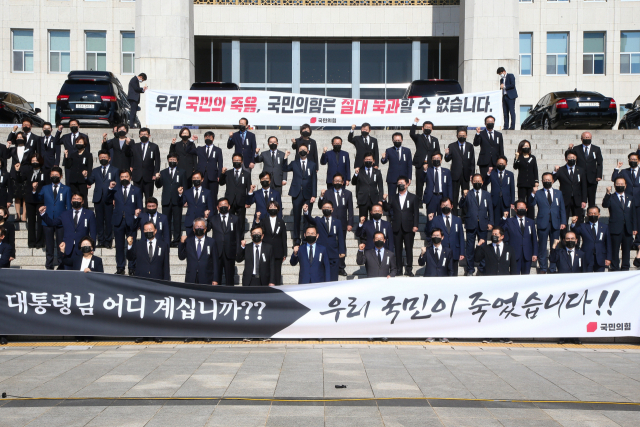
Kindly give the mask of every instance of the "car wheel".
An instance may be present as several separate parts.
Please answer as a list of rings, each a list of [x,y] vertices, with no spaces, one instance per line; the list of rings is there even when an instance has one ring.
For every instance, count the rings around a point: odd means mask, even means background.
[[[549,130],[551,129],[550,125],[550,121],[548,117],[545,117],[543,120],[543,129],[545,130]]]
[[[618,129],[621,130],[625,130],[627,129],[627,125],[623,122],[622,121],[619,125]]]

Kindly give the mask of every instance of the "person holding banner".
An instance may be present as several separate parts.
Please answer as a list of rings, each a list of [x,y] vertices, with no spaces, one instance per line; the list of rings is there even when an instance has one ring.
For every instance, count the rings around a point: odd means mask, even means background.
[[[488,231],[492,231],[494,221],[492,200],[490,194],[482,189],[483,185],[483,178],[481,174],[476,174],[472,176],[473,190],[469,191],[465,190],[459,205],[466,214],[465,218],[467,270],[464,276],[472,276],[474,272],[475,252],[474,248],[476,240],[483,243]],[[478,259],[478,275],[482,275],[485,269],[485,263]]]
[[[298,284],[322,283],[331,281],[331,273],[330,264],[326,248],[316,243],[317,239],[317,230],[315,226],[309,225],[305,231],[305,243],[300,246],[294,246],[292,255],[289,262],[293,266],[300,264]]]
[[[279,202],[274,201],[270,201],[267,209],[268,215],[264,216],[257,212],[252,228],[257,225],[261,226],[263,230],[263,242],[271,246],[273,250],[274,262],[274,285],[280,285],[282,280],[282,263],[286,260],[287,254],[287,244],[286,225],[283,219],[278,216],[281,211]]]
[[[612,252],[611,238],[608,225],[599,221],[600,215],[600,208],[597,206],[590,206],[587,211],[588,223],[578,224],[578,216],[572,217],[571,229],[578,237],[582,239],[580,248],[584,253],[588,272],[604,272],[606,267],[611,266]]]
[[[367,216],[374,205],[378,204],[382,205],[383,195],[383,180],[382,173],[375,166],[373,152],[368,152],[364,154],[364,168],[356,167],[351,181],[356,187],[356,197],[359,210],[359,217]]]
[[[233,169],[229,170],[223,167],[219,183],[222,186],[226,186],[225,198],[229,200],[230,206],[230,213],[237,216],[240,235],[243,236],[245,231],[245,225],[246,209],[251,205],[248,194],[252,195],[255,188],[251,180],[251,171],[242,167],[243,161],[243,154],[235,153],[232,158]]]
[[[383,209],[392,213],[392,226],[395,251],[395,256],[397,264],[397,272],[402,275],[403,259],[402,249],[404,244],[406,260],[405,276],[414,277],[413,270],[413,249],[415,234],[418,230],[419,220],[419,200],[417,196],[408,191],[409,183],[409,179],[405,176],[399,176],[397,182],[398,194],[384,195]]]
[[[307,159],[312,161],[315,166],[316,174],[319,170],[319,166],[317,144],[315,140],[310,137],[312,133],[311,128],[309,124],[303,124],[300,128],[300,133],[301,137],[296,139],[292,139],[292,148],[296,154],[295,161],[299,160],[300,158],[298,151],[299,146],[303,145],[307,146],[308,152]]]
[[[421,266],[426,265],[423,275],[425,277],[439,277],[454,276],[453,271],[453,265],[454,259],[453,252],[448,248],[442,246],[443,234],[444,234],[442,230],[438,228],[433,228],[431,231],[431,240],[432,246],[428,248],[426,247],[422,247],[421,254],[418,259],[418,264]]]
[[[474,146],[480,146],[480,151],[477,163],[479,167],[481,176],[483,177],[484,183],[482,189],[486,191],[490,179],[486,179],[489,167],[497,168],[497,161],[499,156],[504,156],[504,141],[502,133],[494,130],[495,124],[495,118],[490,115],[485,118],[485,130],[482,130],[481,127],[477,127],[473,143]]]
[[[397,182],[399,177],[403,176],[408,179],[407,186],[411,185],[412,173],[412,161],[410,148],[402,147],[403,139],[402,133],[397,132],[392,135],[393,144],[394,146],[386,149],[386,150],[382,155],[381,163],[384,164],[389,163],[386,180],[388,188],[388,194],[393,195],[397,194]],[[420,200],[418,200],[418,204],[420,205]]]
[[[323,166],[328,164],[326,179],[327,189],[333,189],[333,177],[338,173],[347,177],[351,175],[351,170],[349,154],[348,152],[342,150],[342,139],[338,136],[334,136],[332,140],[332,145],[333,149],[331,153],[327,153],[327,147],[324,147],[320,162]],[[349,180],[345,185],[349,186]]]
[[[515,203],[516,213],[516,217],[509,218],[509,211],[504,211],[500,225],[503,229],[505,234],[504,242],[514,247],[517,261],[517,266],[519,274],[527,275],[530,274],[531,265],[537,261],[538,245],[536,230],[535,221],[527,217],[527,205],[525,201],[520,200]]]
[[[381,204],[376,204],[371,209],[371,219],[367,221],[365,216],[360,216],[360,221],[354,235],[360,239],[365,239],[365,249],[372,249],[374,246],[374,236],[376,232],[382,232],[385,237],[385,249],[394,252],[394,240],[392,237],[392,228],[389,222],[382,220],[383,208]]]
[[[95,244],[93,239],[89,236],[85,236],[78,244],[81,256],[78,256],[75,251],[63,258],[61,267],[65,267],[66,270],[84,271],[85,273],[94,272],[104,273],[103,263],[101,258],[94,255]],[[61,252],[65,253],[66,243],[62,242],[60,245]]]
[[[456,132],[457,137],[457,141],[450,144],[445,150],[445,162],[451,162],[451,168],[453,187],[452,199],[453,203],[453,211],[459,216],[458,203],[460,196],[460,190],[469,190],[469,186],[471,179],[476,167],[476,162],[473,144],[466,141],[467,135],[466,127],[459,127]]]
[[[333,185],[331,190],[321,190],[321,195],[318,201],[318,208],[322,209],[322,205],[325,200],[331,201],[333,205],[333,217],[339,219],[343,225],[342,229],[343,237],[346,243],[347,231],[352,231],[353,217],[353,204],[352,193],[348,190],[344,188],[344,176],[337,172],[333,177]],[[340,260],[339,276],[347,276],[346,269],[346,257],[342,257]]]
[[[616,271],[629,271],[630,267],[630,252],[634,237],[636,236],[638,228],[637,217],[634,212],[633,197],[625,194],[626,188],[626,180],[622,177],[615,179],[615,193],[611,195],[611,187],[607,187],[602,206],[609,210],[609,222],[612,246],[612,259],[611,270]],[[622,264],[620,264],[620,249],[622,252]]]
[[[227,144],[228,149],[234,148],[234,154],[241,154],[244,161],[243,167],[247,172],[255,166],[254,159],[254,155],[256,148],[256,141],[255,134],[247,130],[248,124],[248,119],[242,117],[239,121],[239,129],[237,133],[230,132]]]
[[[374,244],[375,248],[369,249],[365,249],[366,244],[360,243],[355,262],[359,265],[365,265],[366,273],[368,278],[386,277],[387,278],[396,277],[397,272],[395,254],[389,250],[385,250],[386,240],[383,232],[376,232],[374,235]]]
[[[317,190],[317,184],[316,165],[308,159],[309,150],[307,145],[299,144],[298,149],[299,160],[289,163],[287,157],[291,154],[288,150],[285,154],[283,170],[287,172],[293,172],[293,177],[288,194],[292,199],[293,205],[294,227],[292,233],[292,237],[294,241],[294,245],[300,245],[300,225],[302,214],[302,209],[305,204],[309,205],[309,214],[310,216],[316,198]]]
[[[332,217],[334,206],[330,200],[325,200],[321,205],[323,216],[314,218],[309,211],[309,206],[305,204],[303,207],[303,212],[309,224],[314,225],[318,234],[317,242],[327,250],[328,258],[330,266],[330,273],[331,281],[338,281],[340,259],[346,258],[346,246],[343,231],[343,227],[341,221]]]
[[[425,232],[427,236],[427,247],[430,243],[431,229],[440,228],[442,238],[441,245],[445,248],[451,249],[453,256],[452,266],[453,276],[458,276],[458,270],[459,262],[465,259],[465,241],[462,220],[452,213],[452,201],[448,198],[443,198],[440,203],[441,215],[429,214],[427,223],[425,227]]]
[[[373,156],[374,166],[377,170],[379,163],[379,151],[378,142],[376,138],[370,136],[370,123],[363,123],[361,127],[361,136],[354,136],[355,124],[351,126],[351,130],[348,136],[348,142],[354,145],[356,149],[356,154],[354,162],[354,168],[359,169],[363,168],[366,162],[365,157],[369,153]]]
[[[288,178],[288,174],[283,169],[285,155],[284,151],[278,150],[278,139],[274,136],[269,136],[268,141],[269,151],[260,154],[260,148],[256,148],[256,151],[254,159],[255,163],[263,163],[263,172],[269,173],[271,177],[271,188],[277,191],[282,195],[282,188],[286,185]]]
[[[242,286],[275,286],[275,271],[273,250],[271,246],[262,242],[263,236],[263,230],[261,226],[256,225],[251,228],[251,238],[253,244],[247,245],[244,239],[240,242],[241,248],[236,257],[236,262],[244,262],[244,268],[242,276]]]
[[[504,231],[502,227],[498,226],[492,228],[491,241],[492,245],[487,245],[483,238],[479,241],[478,246],[475,250],[475,260],[480,262],[484,260],[486,262],[483,275],[487,276],[506,275],[518,275],[519,271],[517,267],[516,253],[513,247],[503,242],[504,238]]]
[[[435,152],[440,152],[439,140],[435,137],[431,135],[434,124],[430,121],[424,121],[422,125],[422,134],[416,134],[417,126],[419,119],[416,117],[410,131],[410,136],[416,146],[416,151],[413,158],[413,164],[416,170],[416,194],[420,195],[424,194],[424,181],[423,166],[426,162],[430,167],[432,159],[432,154]]]
[[[137,277],[170,281],[170,247],[166,242],[156,239],[156,225],[152,222],[148,222],[143,226],[144,238],[136,241],[132,235],[127,238],[127,249],[126,256],[128,260],[136,262],[136,271],[134,275]]]
[[[181,236],[180,242],[178,246],[178,258],[182,261],[187,260],[185,279],[185,283],[192,283],[206,285],[218,285],[217,276],[218,278],[219,258],[216,239],[206,236],[207,226],[207,220],[203,218],[195,218],[193,226],[193,237]]]

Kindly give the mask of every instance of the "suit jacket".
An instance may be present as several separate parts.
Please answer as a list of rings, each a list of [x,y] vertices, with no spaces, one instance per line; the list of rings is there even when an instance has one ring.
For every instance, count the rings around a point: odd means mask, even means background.
[[[271,246],[262,242],[259,250],[260,254],[260,258],[258,261],[258,267],[257,271],[259,276],[260,286],[269,286],[270,283],[275,284],[275,258],[273,254],[273,250]],[[253,272],[255,260],[255,244],[247,242],[245,248],[239,251],[236,258],[236,262],[245,262],[242,277],[242,286],[250,286],[253,275]]]
[[[400,176],[406,176],[410,181],[412,178],[412,171],[413,173],[411,152],[409,148],[404,147],[400,147],[400,155],[395,147],[388,147],[385,152],[386,156],[381,159],[382,164],[389,162],[389,166],[387,172],[386,182],[389,183],[395,184]],[[348,174],[344,176],[350,176]]]
[[[102,143],[102,150],[107,150],[110,152],[111,160],[111,164],[119,170],[122,171],[126,170],[130,172],[133,153],[131,147],[136,143],[132,138],[129,144],[124,143],[121,149],[120,146],[120,142],[119,138],[114,138]]]
[[[354,162],[354,168],[364,168],[364,155],[368,152],[373,152],[374,166],[380,165],[379,154],[379,150],[378,143],[377,139],[368,134],[368,143],[365,143],[364,138],[360,135],[355,136],[353,131],[351,131],[348,136],[348,142],[354,145],[356,149],[356,154]]]
[[[325,248],[330,259],[338,259],[340,254],[346,254],[346,247],[343,232],[343,227],[339,219],[332,217],[330,229],[327,229],[325,218],[321,217],[313,217],[307,214],[306,217],[309,223],[317,227],[316,228],[318,233],[317,243]]]
[[[351,183],[356,186],[356,197],[358,205],[376,204],[382,201],[384,192],[383,187],[383,179],[381,171],[372,167],[371,170],[371,177],[369,177],[366,171],[366,168],[362,168],[358,174],[354,174],[351,180]]]
[[[36,135],[32,132],[28,135],[25,145],[25,148],[37,150],[37,147],[39,142],[40,136]],[[15,138],[16,134],[12,131],[8,134],[7,139],[7,141],[11,141],[14,147],[15,145]]]
[[[148,249],[148,242],[146,238],[141,240],[135,240],[130,250],[127,246],[126,257],[129,261],[136,261],[135,276],[145,278],[169,281],[171,280],[170,271],[170,246],[166,243],[156,239],[155,250],[152,258],[149,260]]]
[[[160,177],[155,179],[155,184],[156,188],[163,188],[162,192],[161,203],[163,206],[167,206],[171,205],[176,206],[180,204],[180,196],[178,192],[178,188],[183,187],[183,191],[190,191],[187,188],[187,176],[185,170],[178,168],[174,171],[174,178],[171,177],[170,169],[166,168],[160,172]]]
[[[631,168],[627,168],[622,170],[614,169],[612,175],[611,180],[614,184],[617,178],[622,177],[626,180],[626,186],[625,195],[632,197],[636,206],[640,206],[640,169],[639,167],[634,180],[632,176]]]
[[[238,206],[244,208],[245,204],[249,204],[247,201],[247,195],[249,192],[252,184],[250,172],[242,169],[240,169],[239,178],[237,181],[235,175],[236,169],[232,168],[220,176],[219,185],[222,186],[226,186],[225,197],[228,199],[231,206]]]
[[[169,223],[167,216],[157,211],[155,225],[156,223],[156,239],[161,240],[169,244],[171,243],[171,239]],[[136,236],[137,230],[144,232],[143,228],[146,223],[150,221],[150,215],[145,212],[141,212],[139,216],[135,220],[134,230],[132,235]]]
[[[113,226],[117,227],[124,221],[126,225],[129,229],[133,229],[135,225],[135,210],[143,208],[142,199],[142,192],[140,188],[131,184],[130,183],[126,201],[124,198],[123,189],[122,185],[118,185],[109,191],[106,203],[112,203],[115,201],[112,220]]]
[[[64,157],[63,164],[66,169],[66,178],[68,184],[84,184],[86,180],[82,172],[86,170],[88,174],[93,168],[93,155],[85,149],[81,155],[78,151],[69,152],[68,157]]]
[[[212,145],[209,156],[207,156],[207,147],[203,146],[197,147],[196,151],[197,155],[197,170],[203,173],[206,178],[211,182],[218,181],[222,174],[223,162],[223,153],[221,148]]]
[[[290,163],[285,158],[283,167],[283,171],[289,172],[293,172],[293,177],[288,194],[289,196],[296,197],[301,193],[306,200],[316,196],[317,192],[317,184],[316,165],[308,159],[306,162],[306,173],[302,173],[302,167],[301,162],[297,160]]]
[[[383,209],[386,211],[393,211],[393,217],[391,223],[394,234],[402,231],[405,233],[413,233],[413,228],[419,226],[419,201],[416,195],[407,191],[405,200],[403,206],[400,206],[400,194],[392,194],[388,195],[388,201],[383,201]]]
[[[455,182],[462,178],[465,181],[470,181],[473,174],[475,172],[476,164],[474,148],[473,144],[469,142],[464,142],[464,152],[460,153],[459,144],[457,141],[448,145],[449,153],[445,155],[444,160],[447,162],[451,162],[451,168],[452,178]]]
[[[275,228],[272,228],[271,224],[270,217],[261,217],[260,222],[253,221],[253,226],[260,225],[263,230],[263,242],[271,246],[273,250],[273,255],[276,260],[281,259],[287,256],[287,243],[286,224],[282,218],[276,218]],[[275,284],[279,286],[279,283]]]
[[[472,189],[468,193],[466,197],[462,197],[459,204],[460,208],[466,213],[465,218],[465,227],[468,231],[479,229],[479,231],[484,232],[488,230],[488,224],[494,225],[494,220],[492,198],[488,192],[483,190],[481,192],[480,205],[475,196],[476,191]]]
[[[11,178],[9,173],[0,170],[0,206],[6,207],[8,203],[12,203],[14,198],[13,181]],[[30,190],[33,188],[29,182],[29,185],[25,192],[25,199],[32,198],[32,193]],[[21,177],[25,175],[22,173],[22,167],[19,174]],[[42,173],[38,174],[39,178],[44,177]],[[30,179],[32,175],[30,172],[27,179]],[[24,168],[31,171],[31,168]]]
[[[589,271],[593,271],[593,263],[595,259],[598,265],[604,266],[606,260],[612,260],[612,251],[611,240],[609,232],[609,227],[601,221],[598,221],[595,236],[595,240],[591,230],[592,228],[592,223],[584,223],[571,226],[571,230],[575,232],[577,236],[581,236],[581,243],[580,250],[584,253],[587,264],[590,268]]]
[[[478,166],[485,166],[487,167],[492,166],[495,168],[499,156],[504,156],[504,141],[502,133],[495,130],[493,132],[495,141],[491,142],[487,130],[483,130],[478,134],[475,135],[473,145],[476,146],[480,146],[480,153],[477,162]]]
[[[552,249],[550,255],[550,262],[556,263],[557,271],[559,273],[582,273],[587,272],[587,263],[585,259],[585,254],[581,251],[577,249],[574,249],[575,253],[572,264],[571,258],[567,252],[567,249],[563,246],[558,245],[557,249]]]
[[[300,137],[295,139],[295,140],[292,144],[292,148],[295,154],[295,160],[300,160],[300,157],[297,151],[299,144],[307,145],[309,149],[308,152],[307,159],[312,161],[315,166],[315,171],[318,172],[319,164],[319,159],[318,155],[317,144],[315,140],[311,138],[308,140],[304,140]]]
[[[144,88],[141,87],[137,76],[135,76],[129,81],[127,99],[136,102],[140,102],[140,94],[144,92]]]
[[[453,182],[450,169],[439,167],[440,181],[440,191],[442,194],[442,198],[451,198],[453,193]],[[423,171],[425,187],[423,198],[424,203],[428,205],[434,196],[435,180],[435,171],[434,167],[429,167],[427,171]]]
[[[101,166],[96,167],[86,179],[86,183],[89,185],[95,185],[93,192],[93,196],[92,201],[94,204],[102,202],[106,202],[109,194],[109,186],[111,182],[116,182],[116,188],[120,185],[119,170],[111,165],[109,165],[103,178],[102,171],[102,164]]]
[[[634,230],[638,230],[637,217],[634,213],[633,202],[633,198],[629,197],[625,197],[625,204],[623,206],[616,192],[615,197],[610,194],[605,194],[602,204],[602,208],[608,208],[609,212],[609,232],[613,235],[617,235],[625,233],[630,236]]]
[[[0,144],[0,163],[1,167],[0,169],[3,171],[7,171],[7,160],[11,157],[9,151],[10,151],[5,144]]]
[[[501,79],[501,83],[504,83],[504,88],[506,91],[506,96],[511,99],[515,99],[518,98],[517,90],[516,89],[515,82],[516,82],[514,74],[508,72],[505,79]]]
[[[517,262],[516,254],[514,248],[503,242],[503,249],[498,260],[493,244],[485,242],[484,244],[476,247],[475,252],[475,262],[480,262],[484,259],[486,263],[484,273],[485,276],[503,275],[518,275]]]
[[[133,176],[132,178],[134,182],[138,182],[142,181],[147,183],[153,181],[153,176],[160,171],[160,163],[161,165],[160,153],[158,145],[152,142],[147,142],[147,148],[143,159],[143,154],[142,143],[136,143],[132,148],[133,155],[131,164]]]
[[[491,196],[494,207],[498,207],[501,199],[504,206],[509,207],[516,202],[515,189],[515,178],[513,172],[507,170],[503,171],[503,178],[501,184],[499,177],[499,171],[495,168],[490,175],[491,191]]]
[[[529,158],[523,157],[525,156],[516,157],[513,164],[513,169],[518,170],[517,187],[533,188],[535,184],[539,182],[539,177],[536,157],[530,154]]]
[[[10,254],[11,257],[16,258],[15,247],[15,231],[16,231],[14,222],[8,220],[4,222],[3,226],[5,230],[5,234],[3,240],[2,239],[3,244],[7,244],[7,245],[11,246]]]
[[[205,211],[209,210],[211,213],[215,212],[215,207],[216,203],[211,196],[210,191],[200,185],[200,193],[198,199],[195,198],[195,187],[185,190],[180,198],[182,205],[187,204],[188,206],[187,211],[184,217],[184,224],[186,228],[192,228],[194,220],[200,217],[205,218]]]
[[[43,171],[40,168],[34,180],[34,170],[31,165],[26,165],[20,169],[18,176],[18,183],[24,183],[24,194],[26,203],[39,204],[38,194],[46,184],[47,180]],[[0,171],[0,205],[2,205],[2,186],[8,182],[10,188],[7,188],[7,196],[12,200],[14,195],[13,180],[10,179],[10,174],[5,172]],[[32,186],[33,182],[37,182],[38,186],[36,190],[36,194],[33,194],[33,188]]]
[[[520,222],[520,218],[514,217],[506,219],[502,219],[500,224],[504,230],[504,242],[514,248],[516,260],[520,260],[523,258],[527,261],[531,261],[533,256],[538,256],[538,242],[535,221],[525,216],[524,219],[524,232],[521,231]]]
[[[244,234],[244,230],[238,225],[238,217],[231,214],[227,214],[227,227],[226,231],[224,230],[220,214],[215,214],[208,217],[208,228],[212,230],[212,235],[217,245],[217,251],[219,256],[225,255],[229,259],[235,260],[237,253],[240,249],[240,244],[241,238]]]
[[[421,266],[426,265],[423,276],[428,277],[441,277],[454,276],[453,265],[454,258],[452,250],[441,245],[440,244],[438,258],[436,258],[433,246],[428,247],[426,252],[418,257],[418,264]]]
[[[340,220],[344,227],[353,226],[353,207],[352,192],[343,188],[340,191],[340,197],[337,197],[335,190],[331,189],[326,190],[323,197],[320,197],[318,201],[318,208],[322,210],[322,204],[324,200],[330,200],[333,204],[333,214],[332,216]]]
[[[50,135],[49,137],[45,136],[40,137],[36,145],[38,153],[42,156],[44,161],[43,168],[50,170],[54,166],[58,166],[60,162],[61,153],[61,149],[59,145],[55,135]]]
[[[182,169],[187,175],[190,178],[193,171],[196,170],[196,164],[199,164],[197,169],[204,173],[204,169],[200,169],[197,149],[193,141],[187,139],[186,143],[179,139],[175,144],[171,144],[169,152],[171,154],[177,155],[178,159],[177,168]],[[222,152],[215,154],[218,156]]]
[[[434,152],[440,152],[439,140],[432,135],[416,134],[417,127],[414,122],[410,131],[410,136],[416,146],[416,149],[413,160],[413,165],[417,168],[421,169],[425,161],[426,161],[430,167],[432,164],[431,157]]]
[[[216,240],[204,235],[200,258],[197,255],[197,237],[192,236],[184,242],[180,242],[178,246],[178,258],[182,261],[187,260],[185,278],[185,283],[193,283],[207,285],[211,285],[218,274],[219,262],[219,258]]]
[[[528,198],[528,206],[531,207],[537,206],[537,210],[536,225],[539,230],[546,230],[551,226],[553,230],[558,230],[562,224],[567,224],[565,205],[562,194],[558,189],[553,189],[552,198],[553,203],[550,205],[547,198],[545,189],[539,189],[535,194],[535,196],[529,195]]]
[[[272,182],[279,186],[282,184],[282,181],[288,181],[288,173],[283,170],[284,160],[284,152],[280,150],[276,150],[276,160],[275,165],[272,159],[270,150],[257,154],[256,153],[254,160],[255,163],[263,163],[263,171],[268,172],[271,176]]]
[[[71,191],[69,187],[60,183],[58,189],[58,196],[54,200],[53,185],[44,185],[38,193],[36,199],[38,202],[42,202],[47,209],[47,213],[50,218],[55,219],[59,217],[62,213],[71,209]]]
[[[328,165],[326,176],[326,183],[329,184],[333,182],[333,176],[337,173],[341,173],[346,180],[351,174],[351,170],[349,157],[349,153],[345,151],[341,151],[337,153],[333,151],[328,151],[322,154],[320,161],[321,165]]]
[[[242,153],[243,157],[243,163],[246,169],[250,164],[254,162],[254,158],[256,149],[256,141],[255,134],[247,130],[245,138],[244,143],[241,135],[239,131],[234,133],[227,141],[227,148],[229,149],[234,148],[234,153]]]
[[[600,148],[592,144],[589,147],[589,153],[588,158],[585,158],[584,144],[582,144],[574,148],[577,158],[576,165],[585,171],[588,184],[597,184],[597,178],[603,178],[603,159]]]
[[[61,266],[57,269],[61,269],[61,267],[66,267],[63,269],[69,270],[80,271],[82,265],[83,257],[80,250],[78,254],[71,253],[73,254],[64,257]],[[103,263],[101,258],[94,255],[92,257],[88,267],[92,272],[104,273]]]
[[[9,268],[10,266],[10,261],[12,250],[13,250],[11,245],[7,243],[1,242],[0,243],[0,268]]]
[[[282,204],[280,192],[268,188],[269,197],[265,201],[264,189],[259,189],[261,190],[256,190],[252,193],[246,196],[245,203],[249,205],[256,203],[255,212],[260,212],[262,218],[268,218],[269,216],[267,211],[268,207],[268,204],[274,201],[282,208]],[[282,218],[282,209],[280,209],[278,213],[278,218]]]
[[[57,131],[55,137],[59,145],[64,145],[64,150],[68,150],[70,154],[75,151],[76,151],[75,144],[72,138],[73,134],[69,133],[62,136],[60,131]],[[79,131],[77,136],[83,136],[86,142],[85,151],[91,152],[90,147],[90,141],[88,135]]]
[[[297,254],[293,253],[290,259],[290,264],[294,266],[300,263],[299,276],[299,284],[304,284],[328,282],[331,280],[330,275],[330,265],[328,255],[326,250],[322,245],[315,244],[314,251],[313,263],[310,263],[308,251],[308,243],[305,243],[300,246]]]
[[[396,260],[395,255],[392,250],[384,249],[382,262],[379,261],[379,258],[376,254],[377,249],[370,249],[362,251],[358,250],[356,257],[356,261],[358,265],[365,265],[367,276],[367,278],[386,277],[395,277],[397,273]]]
[[[443,238],[441,244],[441,246],[452,250],[454,261],[459,259],[460,255],[465,255],[465,234],[463,228],[462,220],[458,217],[450,213],[451,223],[451,227],[450,231],[447,230],[445,221],[443,215],[435,215],[432,221],[427,221],[426,227],[427,243],[431,245],[431,235],[432,229],[437,228],[441,229],[443,233]]]
[[[374,234],[377,232],[373,220],[366,220],[363,225],[358,224],[355,228],[355,236],[361,239],[365,239],[365,248],[366,250],[374,248]],[[394,242],[391,225],[388,221],[380,220],[380,230],[385,236],[386,241],[384,246],[386,250],[394,251]]]
[[[76,254],[81,254],[78,245],[85,236],[90,236],[95,242],[96,232],[96,222],[94,212],[88,209],[82,209],[78,222],[77,227],[74,222],[74,209],[63,212],[58,218],[50,218],[47,211],[42,216],[42,222],[51,227],[58,227],[62,226],[63,230],[63,240],[65,244],[65,254],[70,255],[74,249]]]
[[[15,166],[16,164],[20,164],[20,167],[30,166],[32,157],[35,153],[35,147],[31,146],[30,148],[25,145],[25,149],[23,154],[22,159],[19,159],[17,148],[16,146],[12,146],[9,150],[9,157],[12,160],[10,172],[11,178],[17,181],[18,179],[18,171],[16,171]]]
[[[571,180],[566,166],[561,166],[557,172],[553,174],[554,181],[560,181],[560,191],[562,192],[565,205],[569,205],[573,201],[575,205],[579,206],[583,203],[587,203],[587,182],[584,170],[576,166],[574,168],[573,180]]]

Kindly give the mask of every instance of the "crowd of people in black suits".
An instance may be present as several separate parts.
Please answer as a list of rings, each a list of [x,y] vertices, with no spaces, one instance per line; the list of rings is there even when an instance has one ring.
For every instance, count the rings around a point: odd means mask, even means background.
[[[367,123],[352,127],[346,140],[355,146],[353,164],[340,136],[333,137],[330,147],[319,148],[307,123],[300,127],[300,137],[292,140],[291,150],[282,149],[276,136],[268,137],[268,150],[261,151],[245,117],[239,121],[238,131],[229,133],[225,149],[233,151],[231,165],[225,166],[223,148],[215,145],[215,132],[204,132],[204,145],[187,127],[180,130],[164,160],[147,127],[139,129],[137,142],[130,138],[128,124],[114,126],[112,138],[105,133],[96,154],[78,120],[69,120],[69,133],[63,134],[63,126],[42,125],[42,136],[33,134],[29,118],[10,132],[6,144],[0,144],[0,267],[10,267],[15,255],[15,222],[27,222],[28,248],[46,248],[46,268],[103,272],[103,261],[94,254],[96,248],[115,248],[116,274],[170,280],[170,247],[177,247],[179,260],[186,260],[186,282],[211,285],[234,284],[236,262],[245,262],[240,283],[245,286],[272,286],[281,284],[283,262],[299,265],[299,284],[335,281],[345,275],[348,231],[360,240],[356,256],[357,265],[365,265],[367,277],[413,276],[415,234],[423,230],[427,240],[417,260],[424,276],[457,276],[460,263],[464,261],[466,275],[529,274],[533,266],[539,274],[630,270],[631,250],[637,248],[640,223],[640,193],[639,152],[628,154],[629,168],[618,162],[599,207],[595,197],[603,176],[603,156],[589,132],[582,133],[580,146],[568,145],[564,164],[540,175],[531,142],[520,141],[510,171],[502,134],[494,128],[496,119],[489,115],[471,138],[466,127],[456,129],[454,142],[442,146],[432,134],[434,123],[415,120],[409,134],[414,147],[405,146],[402,132],[394,133],[389,148],[381,147]],[[293,227],[289,236],[282,212],[285,185],[292,203]],[[326,168],[326,189],[317,189],[319,168]],[[255,210],[246,239],[246,209],[255,204]],[[252,183],[252,170],[262,163],[259,183]],[[423,208],[428,221],[420,231],[419,214]],[[600,220],[601,209],[608,209],[608,225]],[[15,221],[9,221],[9,207],[15,206]],[[389,164],[386,176],[381,173],[380,164]],[[415,178],[417,194],[408,191]],[[88,194],[93,186],[91,209]],[[640,256],[632,263],[640,268]],[[321,214],[312,214],[315,204]]]

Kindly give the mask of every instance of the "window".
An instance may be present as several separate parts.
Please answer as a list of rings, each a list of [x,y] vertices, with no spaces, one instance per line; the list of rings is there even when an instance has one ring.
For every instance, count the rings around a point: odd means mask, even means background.
[[[569,33],[547,33],[547,75],[568,75],[568,41]]]
[[[292,42],[240,42],[240,80],[243,89],[252,90],[257,90],[272,89],[282,91],[291,91],[292,85]]]
[[[12,30],[12,36],[13,66],[12,70],[15,72],[33,72],[33,30]]]
[[[102,31],[99,32],[91,31],[86,32],[86,45],[85,49],[86,53],[86,70],[102,71],[107,71],[106,62],[106,32]]]
[[[520,70],[520,75],[532,75],[532,33],[520,33],[519,38],[519,48]]]
[[[532,105],[520,105],[520,113],[519,115],[520,119],[520,123],[521,125],[528,116],[529,115],[529,111],[532,109]]]
[[[49,31],[49,69],[50,73],[65,73],[70,71],[70,31]]]
[[[640,74],[640,32],[621,32],[621,47],[620,70],[620,74]]]
[[[605,32],[598,32],[596,33],[584,33],[583,52],[583,74],[605,74]]]
[[[300,93],[342,97],[351,97],[351,91],[352,43],[328,43],[300,42]]]
[[[55,124],[56,104],[57,103],[48,103],[48,121]]]
[[[396,99],[401,98],[407,86],[412,80],[412,43],[363,43],[360,46],[360,99]]]
[[[135,74],[134,60],[135,56],[135,32],[121,32],[121,43],[122,61],[121,60],[122,71],[121,69],[122,74]]]

